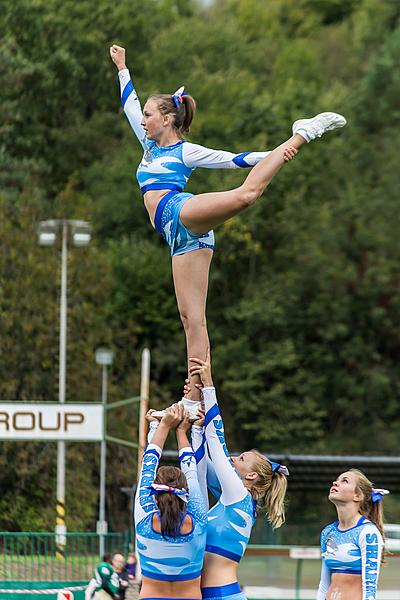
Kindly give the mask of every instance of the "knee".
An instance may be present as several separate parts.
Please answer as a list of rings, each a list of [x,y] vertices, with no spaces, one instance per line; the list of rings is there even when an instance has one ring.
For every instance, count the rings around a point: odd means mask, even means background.
[[[253,205],[261,195],[259,189],[253,186],[243,186],[239,190],[239,200],[242,208],[246,208]]]
[[[196,314],[189,311],[181,310],[180,313],[180,317],[184,328],[187,333],[194,332],[198,331],[206,327],[206,319],[204,315]]]

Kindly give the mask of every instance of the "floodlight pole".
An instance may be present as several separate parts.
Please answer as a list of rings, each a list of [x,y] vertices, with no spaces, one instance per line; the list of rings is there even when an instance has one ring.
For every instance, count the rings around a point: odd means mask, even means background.
[[[60,309],[60,329],[59,352],[59,403],[64,405],[65,401],[66,377],[66,353],[67,331],[67,242],[68,224],[65,220],[62,224],[62,243],[61,266],[61,286]],[[57,446],[57,488],[56,511],[56,534],[61,537],[56,538],[56,556],[64,558],[64,546],[66,529],[65,520],[65,441],[58,441]]]
[[[148,409],[150,374],[150,350],[146,348],[142,351],[141,372],[140,402],[139,419],[138,451],[137,466],[137,487],[139,484],[139,479],[141,471],[144,451],[146,445],[147,427],[146,416]],[[137,560],[136,576],[140,581],[141,577],[141,567],[137,547],[136,545],[135,551]]]
[[[107,387],[108,383],[107,376],[107,365],[102,365],[102,394],[103,416],[103,437],[101,443],[100,474],[99,508],[100,535],[99,540],[99,552],[101,561],[104,554],[105,540],[103,535],[107,533],[105,524],[106,520],[105,515],[105,507],[106,467],[106,442],[105,438],[106,434],[106,415],[107,393]]]
[[[78,246],[86,246],[90,240],[90,225],[87,221],[64,219],[54,219],[39,222],[39,245],[50,246],[55,242],[58,228],[62,229],[61,276],[60,306],[59,371],[59,403],[64,405],[66,394],[66,363],[67,341],[67,250],[68,226],[72,227],[74,244]],[[64,549],[66,542],[65,507],[65,441],[57,441],[57,488],[56,511],[56,546],[55,553],[57,557],[64,558]]]

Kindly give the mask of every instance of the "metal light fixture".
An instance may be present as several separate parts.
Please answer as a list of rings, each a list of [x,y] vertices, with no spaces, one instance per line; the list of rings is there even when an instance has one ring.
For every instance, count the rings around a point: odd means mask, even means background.
[[[91,228],[88,222],[82,221],[74,221],[73,226],[72,236],[74,245],[79,247],[86,246],[90,243],[91,237]]]
[[[96,349],[95,355],[96,363],[99,365],[104,366],[108,366],[112,364],[113,362],[114,353],[113,351],[103,347],[99,347],[101,348]]]

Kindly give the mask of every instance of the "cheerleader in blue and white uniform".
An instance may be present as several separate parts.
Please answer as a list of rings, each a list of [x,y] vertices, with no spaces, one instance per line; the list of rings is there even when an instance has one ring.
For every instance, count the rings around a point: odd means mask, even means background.
[[[322,113],[311,119],[300,119],[293,124],[293,136],[271,152],[247,152],[236,154],[220,150],[214,150],[184,141],[183,134],[189,131],[195,110],[195,101],[181,87],[176,93],[151,96],[145,104],[143,112],[126,63],[124,48],[114,45],[110,49],[110,55],[118,70],[122,104],[129,122],[144,151],[142,160],[137,170],[137,177],[151,223],[169,244],[172,261],[173,278],[178,307],[185,330],[188,356],[198,356],[204,360],[209,345],[205,313],[209,271],[214,245],[214,228],[246,209],[260,197],[274,176],[286,162],[294,157],[301,146],[330,130],[345,126],[346,120],[336,113]],[[183,191],[193,170],[198,167],[232,169],[253,167],[242,185],[233,190],[194,195]],[[200,395],[194,384],[199,381],[191,381],[193,399],[199,399]]]
[[[136,543],[143,578],[140,598],[153,600],[182,598],[188,600],[201,599],[200,580],[206,541],[207,507],[198,482],[196,461],[186,433],[190,423],[182,405],[176,405],[167,409],[161,422],[151,416],[152,410],[147,415],[150,425],[148,444],[145,450],[135,501],[135,521]],[[158,467],[165,441],[171,428],[175,427],[178,441],[180,468],[169,466]]]
[[[375,489],[363,473],[355,469],[350,469],[339,476],[332,484],[329,494],[329,499],[337,508],[338,520],[324,528],[321,535],[322,568],[317,600],[376,600],[377,586],[384,543],[381,500],[390,491],[383,489]]]
[[[244,452],[237,457],[230,457],[226,446],[223,423],[212,379],[208,353],[205,361],[193,357],[195,365],[190,368],[191,373],[199,376],[202,383],[202,392],[205,409],[204,429],[195,423],[192,428],[192,444],[198,464],[199,479],[206,499],[207,489],[206,474],[210,489],[218,499],[216,504],[209,510],[206,551],[201,583],[202,587],[202,597],[208,600],[244,600],[245,596],[241,590],[237,578],[238,565],[245,552],[258,511],[265,512],[270,523],[273,528],[281,527],[285,519],[284,510],[284,502],[287,486],[288,469],[283,465],[271,461],[255,449]]]

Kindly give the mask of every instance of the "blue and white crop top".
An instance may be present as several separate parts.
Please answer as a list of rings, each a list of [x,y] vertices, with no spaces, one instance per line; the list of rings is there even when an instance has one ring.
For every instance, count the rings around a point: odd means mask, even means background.
[[[225,441],[224,428],[214,388],[209,387],[202,390],[206,413],[205,418],[205,438],[196,428],[192,433],[192,442],[198,463],[199,479],[202,484],[204,494],[207,495],[206,484],[199,471],[204,472],[204,466],[207,462],[207,453],[204,442],[206,442],[211,460],[208,465],[207,475],[210,475],[210,467],[215,468],[215,475],[211,472],[212,480],[210,488],[219,500],[208,512],[208,521],[206,551],[226,557],[236,562],[240,561],[244,554],[256,516],[255,508],[256,504],[248,490],[244,485],[231,462]]]
[[[151,486],[154,481],[161,456],[162,450],[157,445],[150,443],[155,427],[151,427],[149,434],[148,443],[144,454],[142,467],[135,500],[135,521],[136,539],[140,562],[143,575],[156,580],[179,581],[195,579],[200,576],[203,563],[206,541],[207,515],[207,507],[204,501],[197,477],[197,469],[194,454],[190,447],[181,449],[179,453],[180,466],[187,479],[189,491],[189,500],[187,506],[187,513],[192,519],[192,529],[190,533],[179,535],[175,538],[165,537],[154,529],[152,523],[154,514],[158,512],[158,508],[151,490]]]
[[[337,573],[362,575],[362,600],[375,600],[383,545],[383,539],[377,527],[365,517],[361,517],[355,526],[347,530],[339,530],[337,521],[325,527],[321,534],[321,546],[322,562],[321,579],[317,596],[317,600],[325,600],[331,581],[331,575]]]
[[[213,168],[224,168],[233,169],[243,167],[251,167],[267,156],[270,152],[247,152],[236,154],[221,150],[214,150],[184,141],[180,141],[174,145],[162,147],[158,146],[154,140],[148,140],[142,125],[143,115],[139,99],[133,85],[128,68],[118,72],[119,77],[122,103],[126,115],[130,124],[144,151],[144,155],[136,173],[138,182],[142,192],[161,189],[183,191],[192,172],[196,167]]]

